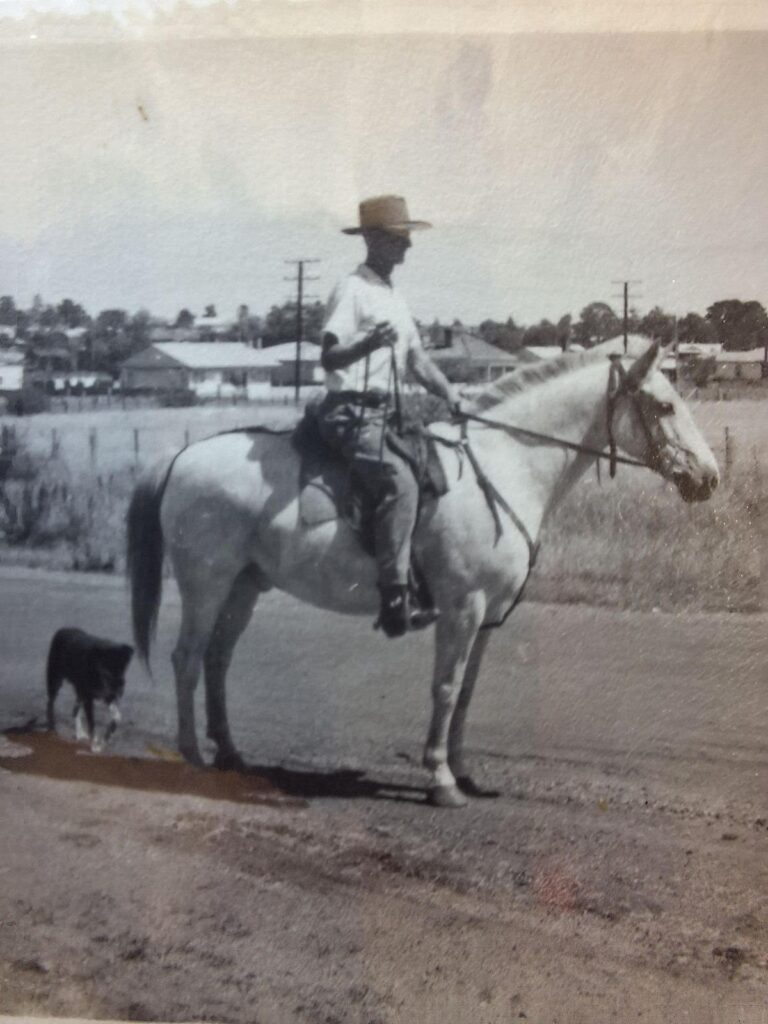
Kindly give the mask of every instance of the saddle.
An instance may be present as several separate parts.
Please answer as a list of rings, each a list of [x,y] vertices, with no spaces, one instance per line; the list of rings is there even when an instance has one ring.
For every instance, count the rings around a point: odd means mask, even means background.
[[[373,522],[376,502],[366,489],[357,481],[344,460],[322,440],[314,409],[309,405],[292,434],[292,444],[300,459],[299,514],[303,525],[313,526],[338,519],[344,520],[356,533],[364,550],[370,555],[374,554]],[[411,467],[419,487],[420,509],[424,500],[438,498],[448,492],[448,485],[433,437],[427,434],[418,422],[407,424],[401,436],[389,430],[384,438],[387,446],[407,461]]]

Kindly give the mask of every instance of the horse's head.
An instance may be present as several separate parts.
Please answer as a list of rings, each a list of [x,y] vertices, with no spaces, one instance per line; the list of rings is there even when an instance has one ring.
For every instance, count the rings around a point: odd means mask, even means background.
[[[609,391],[609,407],[608,422],[617,444],[630,454],[676,485],[683,499],[688,502],[703,501],[710,497],[719,482],[719,473],[715,458],[682,399],[659,368],[666,352],[655,342],[627,368],[626,361],[614,356]]]

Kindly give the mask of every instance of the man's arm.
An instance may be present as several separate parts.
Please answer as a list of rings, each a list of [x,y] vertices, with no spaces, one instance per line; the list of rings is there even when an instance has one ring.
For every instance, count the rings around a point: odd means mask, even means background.
[[[431,393],[444,399],[451,406],[452,410],[457,410],[459,403],[459,398],[455,388],[451,384],[439,368],[421,347],[415,346],[408,351],[408,366],[416,380]]]
[[[394,344],[397,336],[394,330],[387,321],[382,321],[375,326],[364,338],[349,345],[343,346],[339,344],[339,340],[335,334],[327,332],[323,335],[321,361],[322,368],[327,372],[343,369],[364,358],[370,353],[384,346]]]

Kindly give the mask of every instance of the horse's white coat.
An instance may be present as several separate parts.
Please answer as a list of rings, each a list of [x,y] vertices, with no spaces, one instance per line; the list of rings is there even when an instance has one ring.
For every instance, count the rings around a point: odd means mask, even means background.
[[[220,764],[237,758],[228,728],[224,683],[234,645],[249,621],[260,591],[273,585],[315,606],[370,617],[378,610],[375,564],[362,550],[353,532],[341,520],[306,529],[298,519],[298,460],[287,439],[263,434],[222,434],[190,447],[178,457],[163,493],[157,485],[163,535],[182,597],[182,626],[173,658],[177,688],[180,750],[189,760],[200,761],[194,721],[193,695],[202,665],[205,669],[208,734],[217,743]],[[524,535],[502,510],[503,534],[497,541],[494,521],[467,459],[447,446],[441,453],[451,489],[442,499],[425,506],[413,545],[442,614],[436,626],[432,716],[424,756],[437,802],[454,805],[464,802],[455,777],[469,779],[462,750],[466,715],[489,633],[479,627],[499,620],[514,601],[528,575],[530,552]],[[552,365],[508,375],[478,394],[471,408],[500,423],[514,424],[601,450],[608,442],[606,415],[609,353],[620,352],[620,342],[611,342],[585,355],[565,356]],[[686,483],[689,495],[706,498],[717,483],[717,463],[678,395],[658,370],[657,345],[623,361],[640,392],[619,399],[613,421],[615,439],[625,452],[643,461],[649,457],[648,436],[640,421],[639,402],[662,456],[655,468],[666,478]],[[469,425],[469,442],[483,470],[535,539],[543,521],[595,459],[554,444],[535,443],[483,425]],[[433,429],[450,440],[458,439],[459,427],[441,423]],[[141,536],[141,511],[136,509],[137,534]]]

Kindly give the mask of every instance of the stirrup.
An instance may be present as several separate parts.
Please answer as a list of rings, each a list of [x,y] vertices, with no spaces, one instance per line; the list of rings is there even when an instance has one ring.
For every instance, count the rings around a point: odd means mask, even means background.
[[[374,625],[375,629],[381,628],[388,637],[392,638],[404,635],[408,629],[408,600],[407,587],[400,585],[392,585],[382,589],[380,614]]]

